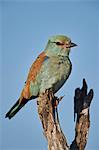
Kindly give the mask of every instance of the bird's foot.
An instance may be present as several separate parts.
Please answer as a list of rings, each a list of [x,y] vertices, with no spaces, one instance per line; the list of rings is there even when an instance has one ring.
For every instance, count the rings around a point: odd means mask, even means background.
[[[59,118],[58,120],[58,110],[57,112],[58,107],[57,109],[59,103],[62,99],[64,96],[62,96],[59,98],[55,96],[54,96],[52,100],[53,114],[54,121],[55,125],[57,121],[58,122]]]
[[[51,100],[52,106],[53,111],[52,109],[53,113],[53,118],[55,125],[57,121],[58,123],[58,110],[57,112],[58,107],[57,109],[59,103],[63,98],[65,96],[62,96],[59,98],[55,96],[52,89],[48,89],[44,92],[46,92],[48,97],[49,97],[49,100]]]

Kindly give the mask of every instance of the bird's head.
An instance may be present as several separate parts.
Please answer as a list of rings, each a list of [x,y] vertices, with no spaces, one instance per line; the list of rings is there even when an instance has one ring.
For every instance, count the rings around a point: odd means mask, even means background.
[[[51,56],[56,55],[54,56],[59,55],[64,56],[68,56],[71,48],[77,46],[76,44],[71,42],[71,39],[66,36],[62,35],[55,35],[57,36],[53,36],[49,38],[45,51],[48,55],[53,55]]]

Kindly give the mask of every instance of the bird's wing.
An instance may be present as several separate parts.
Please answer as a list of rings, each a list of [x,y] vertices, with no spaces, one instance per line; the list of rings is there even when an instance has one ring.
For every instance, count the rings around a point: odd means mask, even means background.
[[[20,100],[20,102],[23,97],[26,99],[30,99],[31,97],[32,96],[36,96],[38,95],[31,95],[30,91],[30,87],[31,81],[34,87],[35,90],[37,88],[37,84],[36,79],[38,73],[39,75],[39,72],[44,61],[45,61],[47,57],[45,53],[46,52],[42,52],[37,58],[36,60],[32,65],[29,71],[28,77],[27,78],[26,83],[21,94]],[[40,91],[35,91],[38,92]]]

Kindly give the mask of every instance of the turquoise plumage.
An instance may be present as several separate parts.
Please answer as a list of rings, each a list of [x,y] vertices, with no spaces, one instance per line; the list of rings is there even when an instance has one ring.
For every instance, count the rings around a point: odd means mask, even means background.
[[[58,36],[54,36],[49,39],[46,47],[44,51],[40,54],[36,60],[32,65],[29,72],[26,83],[17,102],[16,103],[10,110],[6,115],[6,118],[7,116],[10,120],[28,101],[39,96],[39,94],[45,92],[46,89],[52,88],[54,93],[55,93],[61,88],[68,78],[71,72],[72,66],[71,62],[69,58],[70,48],[76,46],[76,44],[72,43],[70,39],[70,38],[67,37],[62,35],[56,35]]]

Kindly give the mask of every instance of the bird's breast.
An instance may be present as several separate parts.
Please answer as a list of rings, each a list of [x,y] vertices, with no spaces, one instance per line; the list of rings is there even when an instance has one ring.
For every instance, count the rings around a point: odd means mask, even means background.
[[[58,80],[54,86],[54,91],[57,92],[64,84],[68,78],[71,72],[72,65],[71,64],[70,60],[68,59],[64,60],[60,60],[58,64],[58,70],[57,68],[58,72]]]
[[[54,58],[50,58],[48,61],[43,64],[40,74],[40,82],[41,80],[40,88],[40,92],[44,92],[46,89],[53,88],[54,92],[57,92],[62,86],[65,82],[69,76],[71,71],[71,63],[69,59],[68,58],[64,60],[65,59]]]

